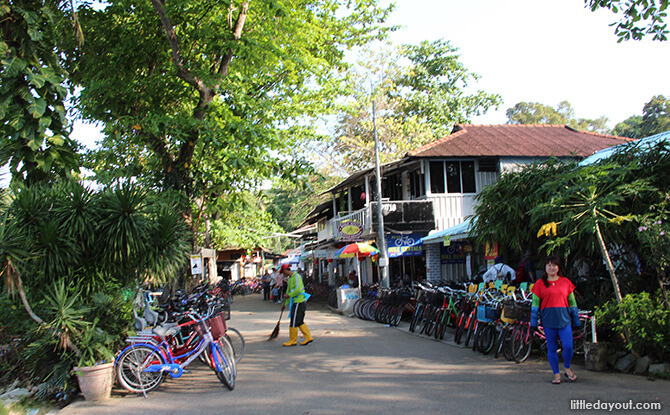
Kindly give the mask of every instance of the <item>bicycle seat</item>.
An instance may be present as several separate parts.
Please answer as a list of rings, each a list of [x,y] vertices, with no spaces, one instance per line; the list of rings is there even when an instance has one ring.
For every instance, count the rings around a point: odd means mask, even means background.
[[[178,323],[165,323],[161,325],[153,328],[153,333],[161,337],[167,337],[173,335],[177,333],[181,330]]]

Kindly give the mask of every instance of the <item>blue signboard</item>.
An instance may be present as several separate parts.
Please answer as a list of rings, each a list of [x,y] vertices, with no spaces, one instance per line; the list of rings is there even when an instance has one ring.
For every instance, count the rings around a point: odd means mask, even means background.
[[[441,253],[440,251],[441,264],[465,264],[467,255],[464,248],[467,244],[463,242],[457,241],[452,241],[449,246],[443,246],[441,243]]]
[[[423,254],[423,247],[421,239],[423,237],[418,233],[412,233],[414,234],[402,235],[387,235],[387,247],[388,257],[391,258],[406,256],[419,256]]]

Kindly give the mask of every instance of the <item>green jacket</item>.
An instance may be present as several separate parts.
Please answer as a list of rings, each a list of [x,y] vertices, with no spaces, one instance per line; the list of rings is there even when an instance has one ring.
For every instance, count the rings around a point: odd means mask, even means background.
[[[301,275],[295,272],[289,277],[287,284],[286,296],[285,305],[289,305],[292,297],[294,302],[295,303],[300,303],[306,301],[304,294],[305,293],[303,281]]]

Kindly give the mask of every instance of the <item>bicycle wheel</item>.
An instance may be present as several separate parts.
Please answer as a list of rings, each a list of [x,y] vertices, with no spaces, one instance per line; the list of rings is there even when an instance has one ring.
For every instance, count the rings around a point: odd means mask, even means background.
[[[467,321],[467,317],[464,313],[460,313],[458,318],[458,322],[456,331],[454,337],[454,341],[456,344],[460,344],[465,330],[465,325]]]
[[[228,327],[226,336],[225,336],[230,343],[234,354],[235,362],[239,363],[245,352],[245,347],[246,345],[245,340],[241,333],[237,329],[230,327]]]
[[[166,359],[156,350],[147,346],[139,345],[128,349],[119,356],[116,363],[116,368],[117,379],[120,385],[125,389],[131,392],[138,393],[145,393],[154,389],[161,383],[165,376],[165,372],[144,372],[143,370],[150,365],[155,364],[164,364]]]
[[[496,332],[493,324],[485,324],[481,329],[478,338],[478,349],[481,353],[485,354],[489,354],[493,349],[495,341],[495,336]]]
[[[409,330],[411,332],[415,332],[417,326],[422,317],[423,311],[424,313],[425,305],[423,304],[418,304],[413,315],[412,319],[410,323]]]
[[[444,325],[445,310],[438,310],[435,317],[435,321],[434,338],[436,339],[440,339],[444,337],[445,323]]]
[[[467,329],[466,336],[464,344],[467,348],[475,330],[477,321],[475,316],[472,312],[471,315],[469,319],[469,323]]]
[[[523,325],[516,328],[512,338],[512,348],[514,359],[517,363],[521,363],[525,361],[529,356],[532,348],[532,335],[530,332],[530,326],[526,325]]]
[[[424,315],[423,324],[420,334],[425,334],[429,337],[431,335],[433,330],[434,320],[435,308],[432,306],[430,306]]]
[[[507,329],[503,342],[503,353],[506,360],[510,361],[514,361],[514,356],[512,348],[512,343],[514,332],[516,325]]]
[[[221,383],[223,383],[229,390],[233,390],[235,386],[235,380],[237,372],[235,360],[233,351],[229,341],[224,337],[222,337],[210,345],[209,353],[211,353],[211,357],[212,367]]]
[[[584,316],[580,316],[581,327],[577,328],[573,331],[573,346],[574,354],[584,354],[584,343],[592,341],[592,330],[590,318]]]
[[[404,304],[400,304],[395,307],[394,312],[392,316],[390,324],[395,327],[396,327],[400,324],[405,307],[405,305]]]
[[[507,332],[508,328],[506,327],[501,327],[496,325],[495,338],[494,349],[495,351],[494,358],[498,358],[503,352],[504,342],[505,337],[507,336]]]

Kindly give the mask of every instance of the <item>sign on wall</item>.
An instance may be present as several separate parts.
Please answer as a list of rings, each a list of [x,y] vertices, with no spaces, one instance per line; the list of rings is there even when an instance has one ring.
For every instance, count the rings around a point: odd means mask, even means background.
[[[191,269],[191,274],[194,275],[202,274],[203,272],[202,262],[202,258],[200,254],[190,255]]]
[[[466,264],[468,249],[465,248],[470,245],[460,241],[452,241],[449,246],[441,246],[441,250],[440,254],[441,264]]]
[[[421,234],[417,233],[405,235],[387,235],[387,245],[388,257],[390,258],[406,256],[419,256],[423,254],[423,245],[421,241]]]
[[[339,238],[342,240],[347,240],[352,241],[359,240],[363,232],[363,225],[359,221],[353,220],[347,220],[341,222],[338,227]]]

